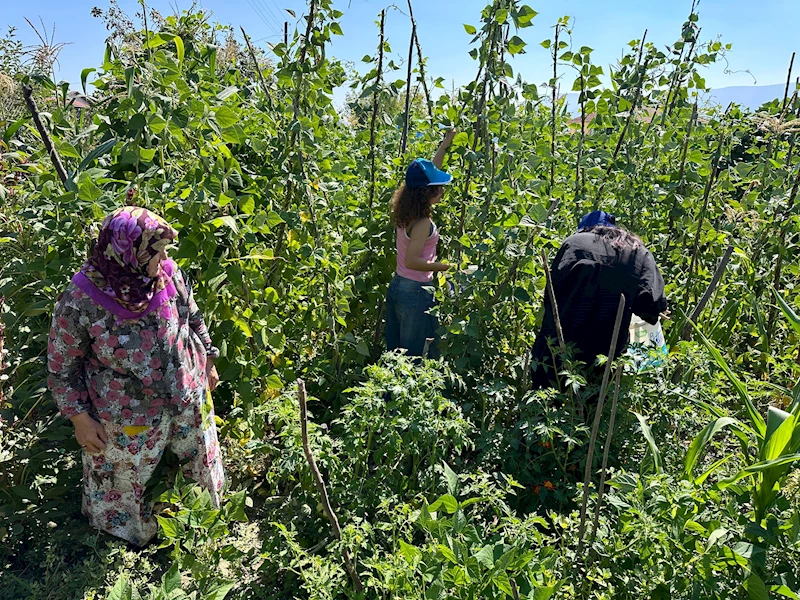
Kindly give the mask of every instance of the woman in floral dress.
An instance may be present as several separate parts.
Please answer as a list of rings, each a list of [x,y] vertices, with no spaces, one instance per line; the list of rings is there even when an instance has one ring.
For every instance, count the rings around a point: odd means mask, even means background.
[[[106,217],[91,255],[56,303],[48,349],[49,386],[62,415],[74,422],[76,438],[83,449],[83,511],[93,526],[140,546],[146,544],[158,532],[152,504],[145,499],[145,486],[168,447],[182,460],[184,473],[206,489],[218,506],[224,475],[210,395],[218,379],[212,360],[218,355],[184,276],[167,254],[178,233],[160,217],[144,209],[127,206]]]

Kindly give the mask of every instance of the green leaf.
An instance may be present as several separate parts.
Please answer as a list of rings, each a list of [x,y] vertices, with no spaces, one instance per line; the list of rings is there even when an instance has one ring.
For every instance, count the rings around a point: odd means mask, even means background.
[[[78,197],[83,200],[90,202],[94,202],[102,196],[103,192],[94,182],[90,177],[84,177],[80,183],[78,189]]]
[[[230,228],[234,233],[238,233],[239,229],[235,218],[231,216],[227,215],[225,216],[216,218],[210,222],[217,229],[223,226]]]
[[[519,27],[523,28],[528,27],[532,25],[532,20],[539,14],[528,5],[522,5],[516,13],[516,22]]]
[[[410,565],[413,565],[416,559],[420,557],[423,553],[417,548],[399,539],[400,553],[406,560]]]
[[[449,494],[454,496],[457,492],[458,488],[458,476],[449,466],[446,462],[443,462],[443,468]]]
[[[505,593],[509,597],[513,597],[513,593],[508,576],[504,573],[496,574],[492,579],[492,581],[496,587]]]
[[[84,94],[87,94],[86,86],[88,75],[93,72],[97,72],[95,68],[87,68],[82,70],[81,75],[81,83]]]
[[[241,490],[235,494],[228,500],[227,507],[227,519],[229,520],[241,522],[247,522],[248,520],[245,510],[245,504],[247,497],[246,490]]]
[[[274,390],[278,390],[283,389],[284,385],[279,376],[273,373],[267,377],[266,382],[268,388]]]
[[[691,444],[686,454],[684,475],[688,478],[692,477],[694,468],[698,459],[708,443],[714,436],[717,432],[734,423],[738,422],[735,418],[727,417],[722,417],[717,419],[704,428]]]
[[[365,356],[370,356],[370,351],[368,346],[365,341],[361,340],[355,346],[356,350],[360,355]]]
[[[546,39],[540,44],[543,48],[547,49],[551,48],[552,44],[553,43],[551,39]]]
[[[245,196],[240,203],[240,209],[244,214],[251,215],[254,213],[255,207],[255,201],[253,196]]]
[[[796,333],[800,334],[800,318],[794,310],[783,298],[774,287],[770,286],[773,293],[782,311],[789,321],[790,324],[794,329]]]
[[[172,518],[164,517],[160,515],[156,515],[159,526],[162,532],[167,539],[176,539],[179,535],[180,528],[177,520]]]
[[[223,582],[215,581],[202,596],[202,600],[224,600],[236,582]]]
[[[649,445],[651,451],[653,455],[656,470],[657,474],[661,474],[663,470],[661,455],[650,428],[644,416],[636,412],[634,413],[639,422],[644,436]]]
[[[455,497],[450,494],[444,494],[437,499],[434,503],[430,505],[429,509],[431,512],[438,511],[443,506],[448,514],[454,514],[458,509],[458,502]]]
[[[764,441],[763,450],[760,454],[761,460],[772,460],[782,455],[794,432],[796,424],[796,420],[794,416],[780,409],[771,406],[768,408],[767,425]]]
[[[445,559],[454,564],[458,564],[457,558],[452,550],[448,547],[443,544],[437,544],[437,550],[443,555]]]
[[[472,557],[487,568],[491,570],[494,566],[494,545],[486,545]]]
[[[748,598],[751,600],[769,600],[769,594],[766,585],[760,577],[754,573],[751,574],[743,584],[748,593]]]
[[[102,156],[110,152],[116,144],[118,142],[114,137],[102,143],[90,152],[85,157],[78,167],[75,173],[79,173],[83,171],[96,160]]]
[[[108,600],[133,600],[139,598],[139,595],[134,589],[125,575],[122,575],[117,581],[108,596]]]
[[[517,36],[513,36],[508,42],[508,50],[511,55],[515,55],[521,52],[527,44],[524,40]]]
[[[253,336],[251,329],[248,323],[241,317],[237,317],[234,321],[234,323],[244,334],[248,338],[252,338]]]
[[[237,123],[239,119],[235,112],[227,106],[221,106],[216,109],[215,114],[215,118],[220,127],[224,129],[231,127]]]
[[[338,22],[334,22],[330,24],[330,29],[333,34],[336,35],[342,36],[343,32],[339,23]]]
[[[746,408],[752,424],[761,437],[763,436],[766,428],[765,421],[757,411],[750,397],[746,387],[731,370],[719,351],[705,336],[697,324],[689,320],[697,335],[701,342],[707,349],[733,386],[742,400]]]
[[[464,24],[463,26],[466,32],[471,35],[474,35],[477,31],[476,27],[472,26],[474,25]]]
[[[162,578],[162,591],[168,595],[177,590],[181,589],[181,573],[177,562],[174,562],[168,571],[164,575]]]
[[[176,34],[173,39],[176,46],[177,57],[179,65],[183,63],[185,54],[185,47],[183,41],[181,37]]]

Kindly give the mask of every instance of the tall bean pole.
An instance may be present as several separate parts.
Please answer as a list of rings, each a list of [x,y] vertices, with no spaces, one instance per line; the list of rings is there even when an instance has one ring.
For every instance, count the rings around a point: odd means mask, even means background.
[[[375,192],[376,178],[375,168],[376,158],[375,146],[376,144],[376,127],[377,117],[380,106],[380,99],[382,80],[382,74],[384,53],[385,19],[386,9],[381,11],[379,38],[377,72],[375,86],[373,96],[373,102],[370,126],[370,148],[369,152],[370,170],[369,213],[370,221],[372,216]]]

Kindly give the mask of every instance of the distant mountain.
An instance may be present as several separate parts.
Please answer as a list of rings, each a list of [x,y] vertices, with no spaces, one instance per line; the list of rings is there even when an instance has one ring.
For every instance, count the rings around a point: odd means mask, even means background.
[[[710,104],[718,104],[726,108],[732,102],[753,110],[757,109],[763,104],[778,98],[782,98],[785,90],[785,84],[776,84],[760,86],[736,86],[714,89],[704,96],[703,100]],[[569,112],[574,115],[579,113],[578,94],[570,92],[567,96],[567,103]]]

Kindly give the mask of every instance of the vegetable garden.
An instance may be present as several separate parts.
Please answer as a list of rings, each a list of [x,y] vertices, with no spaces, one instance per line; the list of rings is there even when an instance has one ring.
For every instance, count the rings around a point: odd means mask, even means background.
[[[613,68],[597,66],[567,17],[549,29],[519,0],[494,0],[464,28],[472,38],[475,79],[451,93],[424,67],[424,40],[387,40],[386,19],[411,19],[411,4],[381,12],[363,75],[329,55],[332,36],[343,35],[332,0],[309,0],[308,12],[273,50],[274,62],[198,11],[163,18],[145,10],[141,27],[117,25],[98,67],[83,71],[83,86],[94,72],[94,106],[77,111],[67,99],[68,86],[10,59],[14,44],[1,44],[0,68],[0,335],[7,353],[0,383],[0,597],[48,599],[397,598],[798,598],[800,583],[800,341],[798,284],[799,98],[791,66],[784,95],[756,111],[703,105],[703,70],[731,50],[720,41],[703,39],[694,7],[670,48],[660,49],[643,36]],[[174,474],[169,460],[149,492],[167,504],[159,519],[159,543],[141,552],[90,529],[80,514],[80,460],[70,424],[57,415],[45,386],[48,325],[55,300],[80,264],[103,216],[127,202],[155,209],[181,231],[176,261],[193,280],[196,296],[221,354],[215,402],[230,486],[222,510],[212,509],[208,495]],[[664,272],[673,320],[664,325],[671,352],[665,368],[638,374],[626,358],[614,365],[587,480],[584,476],[598,391],[577,365],[561,377],[561,391],[528,390],[528,355],[545,291],[542,250],[550,257],[584,212],[600,207],[625,216],[620,222],[643,238]],[[383,350],[383,302],[394,267],[394,237],[386,205],[411,158],[432,154],[445,126],[459,129],[445,165],[456,177],[436,215],[450,263],[479,266],[471,275],[440,276],[437,288],[443,359],[420,364]],[[297,379],[308,389],[307,439],[341,529],[333,527],[304,451]],[[542,88],[514,70],[514,56],[524,51],[552,64],[553,78]],[[38,105],[43,137],[21,100],[29,92]],[[333,105],[333,89],[351,86],[345,112]],[[567,114],[564,91],[579,93],[578,115]]]

